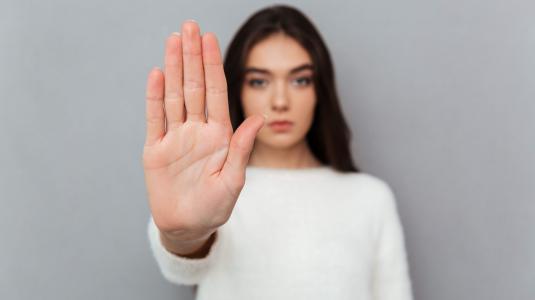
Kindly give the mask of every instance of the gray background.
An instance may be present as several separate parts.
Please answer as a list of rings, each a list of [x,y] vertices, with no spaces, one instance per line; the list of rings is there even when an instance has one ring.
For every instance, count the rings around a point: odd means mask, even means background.
[[[293,2],[315,22],[330,48],[334,60],[343,109],[353,131],[353,151],[360,168],[387,181],[395,191],[406,236],[415,299],[535,299],[535,132],[535,3],[531,1],[447,0],[368,1],[299,1]],[[247,16],[268,2],[259,1],[57,1],[13,1],[0,3],[0,139],[0,299],[191,299],[192,289],[165,282],[150,254],[145,230],[149,214],[141,162],[144,133],[144,98],[146,75],[152,66],[162,66],[164,39],[188,17],[198,20],[202,30],[216,32],[224,50],[234,32]]]

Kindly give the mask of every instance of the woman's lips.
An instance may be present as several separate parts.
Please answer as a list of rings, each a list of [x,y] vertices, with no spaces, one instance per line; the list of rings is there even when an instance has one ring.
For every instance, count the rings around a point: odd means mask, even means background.
[[[293,123],[289,121],[276,121],[269,123],[270,128],[275,131],[277,132],[281,132],[288,131],[293,125]]]

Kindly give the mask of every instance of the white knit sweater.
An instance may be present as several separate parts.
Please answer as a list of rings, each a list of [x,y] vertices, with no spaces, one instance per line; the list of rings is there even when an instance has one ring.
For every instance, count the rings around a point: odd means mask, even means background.
[[[351,300],[408,300],[413,298],[405,245],[404,236],[393,192],[386,182],[367,173],[340,173],[328,166],[304,169],[281,169],[247,166],[246,181],[230,218],[217,232],[216,238],[207,257],[199,259],[184,258],[172,254],[163,247],[159,238],[159,232],[150,216],[148,227],[149,242],[152,252],[164,278],[175,284],[198,285],[196,300],[302,299],[307,300],[322,299]]]

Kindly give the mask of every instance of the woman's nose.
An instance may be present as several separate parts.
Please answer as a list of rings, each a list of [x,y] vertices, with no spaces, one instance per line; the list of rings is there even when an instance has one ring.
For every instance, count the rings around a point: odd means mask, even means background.
[[[271,104],[273,110],[287,110],[289,107],[289,101],[287,93],[286,87],[283,82],[278,82],[275,86],[275,90],[274,90],[272,99]]]

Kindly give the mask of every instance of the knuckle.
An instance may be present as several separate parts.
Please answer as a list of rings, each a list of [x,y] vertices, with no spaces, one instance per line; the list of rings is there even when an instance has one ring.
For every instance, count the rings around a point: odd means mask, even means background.
[[[210,94],[217,95],[227,94],[228,91],[226,87],[211,86],[207,86],[206,88],[206,92]]]
[[[205,59],[204,64],[205,66],[211,68],[220,69],[218,68],[223,68],[223,65],[221,61],[220,60],[214,61],[206,61]]]
[[[146,100],[149,101],[161,101],[162,99],[161,97],[154,95],[146,95]]]
[[[165,92],[165,99],[166,101],[171,100],[171,101],[176,100],[178,100],[182,98],[183,97],[183,93],[180,91],[176,91],[170,90]]]
[[[190,91],[203,90],[205,89],[204,81],[203,83],[201,80],[193,79],[188,79],[184,81],[184,90]]]
[[[165,62],[165,70],[167,75],[178,75],[175,69],[181,67],[181,65],[179,61],[177,60],[172,60],[168,58]]]
[[[238,153],[243,154],[247,152],[247,150],[246,145],[245,145],[240,141],[236,141],[233,146],[234,146],[234,148]]]
[[[194,57],[198,57],[202,56],[202,50],[199,48],[188,47],[184,47],[183,50],[183,55],[185,56]]]
[[[147,124],[153,125],[158,124],[162,121],[163,117],[163,115],[156,115],[154,116],[147,116],[146,119]]]
[[[188,111],[187,114],[187,118],[190,119],[197,119],[195,120],[205,119],[205,113],[203,112],[198,112]]]

